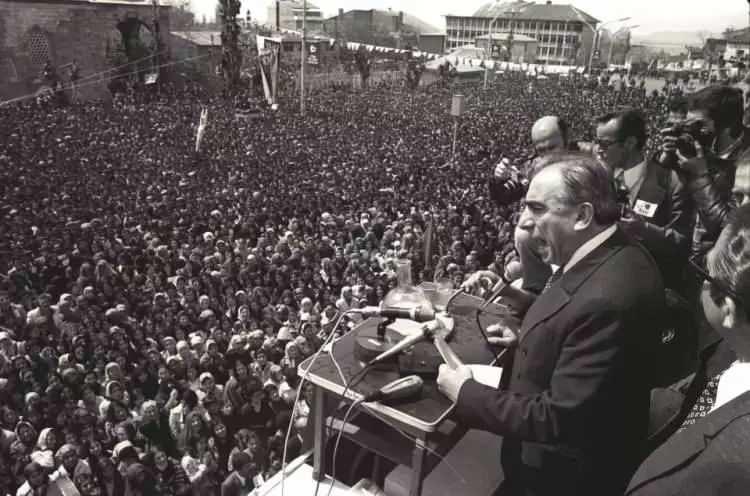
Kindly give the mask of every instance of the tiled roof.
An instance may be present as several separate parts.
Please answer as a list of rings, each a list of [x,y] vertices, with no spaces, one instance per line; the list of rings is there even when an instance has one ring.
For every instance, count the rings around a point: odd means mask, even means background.
[[[510,18],[509,12],[518,12],[514,19],[525,20],[572,22],[583,20],[591,25],[600,22],[596,18],[569,4],[539,3],[522,1],[502,2],[496,1],[484,5],[474,13],[473,17],[506,18]]]

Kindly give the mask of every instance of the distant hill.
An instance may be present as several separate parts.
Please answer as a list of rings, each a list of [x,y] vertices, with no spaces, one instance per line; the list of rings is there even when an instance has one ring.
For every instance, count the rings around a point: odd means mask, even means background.
[[[635,44],[645,45],[656,50],[665,50],[666,52],[676,54],[685,51],[685,45],[698,46],[703,46],[703,38],[712,37],[719,37],[720,33],[712,33],[697,31],[660,31],[662,32],[644,33],[634,33],[632,43]]]

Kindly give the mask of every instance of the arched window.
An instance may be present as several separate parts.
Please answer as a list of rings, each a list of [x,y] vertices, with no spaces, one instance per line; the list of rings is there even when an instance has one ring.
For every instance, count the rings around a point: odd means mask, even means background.
[[[45,33],[39,30],[34,30],[29,33],[28,40],[28,50],[31,62],[35,66],[43,66],[47,61],[51,59],[51,52],[49,39]]]
[[[18,81],[18,76],[16,68],[14,61],[11,58],[7,57],[5,58],[0,58],[0,83],[13,83]]]

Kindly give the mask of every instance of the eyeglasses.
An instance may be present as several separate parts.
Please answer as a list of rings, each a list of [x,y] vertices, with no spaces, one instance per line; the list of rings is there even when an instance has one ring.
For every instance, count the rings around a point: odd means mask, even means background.
[[[598,138],[594,139],[594,144],[600,149],[604,151],[605,151],[615,144],[619,144],[622,142],[618,140],[609,140]]]
[[[688,261],[692,269],[702,280],[709,283],[715,288],[731,297],[738,303],[745,307],[745,304],[742,298],[733,290],[727,285],[719,281],[710,275],[701,265],[698,260],[698,256],[692,256]]]

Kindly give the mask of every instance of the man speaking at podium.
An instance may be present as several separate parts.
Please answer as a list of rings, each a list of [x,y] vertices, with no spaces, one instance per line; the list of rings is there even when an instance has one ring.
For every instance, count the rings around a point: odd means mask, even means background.
[[[526,196],[526,205],[517,226],[528,233],[530,241],[545,262],[559,267],[525,315],[512,352],[512,360],[505,364],[499,390],[475,382],[468,367],[449,368],[442,364],[437,382],[442,392],[456,402],[456,419],[469,427],[490,431],[503,436],[502,459],[505,480],[497,495],[621,495],[640,460],[647,431],[649,404],[649,363],[653,358],[663,303],[664,290],[657,266],[642,246],[633,243],[616,227],[620,214],[611,174],[590,156],[568,153],[546,156],[536,169]]]

